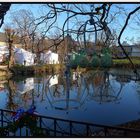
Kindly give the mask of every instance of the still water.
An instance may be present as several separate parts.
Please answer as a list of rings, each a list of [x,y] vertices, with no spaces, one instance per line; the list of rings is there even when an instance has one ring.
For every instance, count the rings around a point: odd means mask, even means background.
[[[3,109],[16,110],[21,107],[27,110],[30,106],[34,104],[36,106],[36,110],[39,114],[49,116],[73,120],[88,122],[99,124],[112,125],[116,125],[130,121],[135,120],[140,118],[140,82],[135,80],[135,75],[130,71],[115,69],[109,70],[93,70],[85,72],[75,72],[71,73],[69,84],[69,93],[67,90],[66,82],[66,78],[63,72],[59,74],[53,75],[46,75],[39,77],[21,77],[17,76],[7,81],[0,81],[0,108]]]

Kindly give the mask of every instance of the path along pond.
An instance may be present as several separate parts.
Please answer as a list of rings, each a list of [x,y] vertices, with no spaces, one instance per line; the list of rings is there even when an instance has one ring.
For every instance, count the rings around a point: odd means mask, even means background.
[[[140,118],[140,81],[135,81],[136,78],[134,74],[131,70],[114,69],[106,70],[92,70],[85,72],[75,72],[71,73],[69,80],[69,92],[67,91],[66,80],[65,74],[63,72],[59,74],[53,75],[47,75],[35,77],[23,77],[17,76],[7,81],[0,81],[0,109],[16,110],[21,107],[25,109],[25,110],[29,109],[32,104],[36,106],[36,111],[41,115],[52,116],[58,118],[62,118],[70,120],[89,122],[98,124],[111,125],[118,125],[130,121],[135,120]]]

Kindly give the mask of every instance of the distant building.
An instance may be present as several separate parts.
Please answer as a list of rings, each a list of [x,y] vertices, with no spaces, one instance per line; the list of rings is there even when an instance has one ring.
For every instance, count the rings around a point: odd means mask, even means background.
[[[58,58],[59,58],[57,53],[53,53],[52,51],[49,51],[45,53],[41,53],[40,56],[40,61],[44,64],[58,64],[59,62]]]
[[[27,66],[34,65],[36,55],[32,53],[21,48],[15,48],[14,55],[14,59],[16,64],[19,64]]]
[[[136,57],[140,57],[140,45],[138,46],[133,46],[132,48],[132,52],[131,56]]]
[[[136,45],[127,45],[129,46],[124,46],[124,48],[126,52],[128,55],[128,56],[132,57],[130,56],[136,57],[140,57],[140,46]],[[121,47],[115,46],[116,47],[111,47],[112,55],[113,58],[125,58],[126,56],[123,51]]]
[[[111,47],[112,55],[113,58],[125,58],[126,56],[123,51],[121,47],[115,46],[113,47]],[[132,53],[132,47],[128,46],[125,46],[124,48],[126,52],[130,57]]]

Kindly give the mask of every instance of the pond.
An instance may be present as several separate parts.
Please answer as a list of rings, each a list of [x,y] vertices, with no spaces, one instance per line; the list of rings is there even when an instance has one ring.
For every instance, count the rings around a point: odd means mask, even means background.
[[[31,77],[21,77],[17,76],[7,81],[0,81],[0,108],[3,109],[16,110],[21,107],[27,110],[32,105],[36,105],[36,110],[39,114],[48,116],[52,116],[58,118],[62,118],[72,120],[88,122],[99,124],[112,125],[118,125],[130,121],[135,120],[140,118],[140,82],[135,80],[135,76],[131,70],[113,69],[107,70],[92,70],[84,72],[77,71],[71,73],[69,80],[69,92],[66,85],[66,78],[64,72],[54,75],[47,75]]]

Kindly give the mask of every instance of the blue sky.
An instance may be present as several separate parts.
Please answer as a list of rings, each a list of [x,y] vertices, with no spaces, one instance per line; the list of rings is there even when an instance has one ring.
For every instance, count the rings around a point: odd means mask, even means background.
[[[10,14],[15,11],[17,11],[21,9],[31,10],[33,12],[34,16],[39,16],[41,12],[41,10],[43,10],[41,6],[40,8],[40,4],[12,4],[11,9],[10,7],[10,11],[8,11],[5,17],[5,23],[10,23],[11,19],[10,18]],[[122,36],[122,42],[128,39],[131,39],[133,36],[135,41],[139,36],[140,38],[139,32],[140,30],[137,30],[139,28],[137,24],[131,20],[129,23],[129,28],[128,26]],[[111,23],[110,26],[118,32],[121,30],[119,30],[124,24],[124,22],[126,18],[126,16],[122,14],[123,15],[119,15],[115,23]],[[128,11],[130,11],[134,9],[138,4],[117,4],[117,6],[125,7],[124,8]],[[64,20],[65,15],[61,16],[60,16],[58,21],[57,23],[61,28],[62,26],[62,24]],[[114,6],[113,6],[111,10],[113,12],[117,12],[115,11],[120,10]],[[136,30],[134,30],[131,28],[136,28]],[[135,16],[132,16],[132,18],[135,18]],[[5,25],[1,26],[4,27],[4,26]],[[131,44],[130,41],[129,44]],[[2,32],[2,29],[1,30]]]

